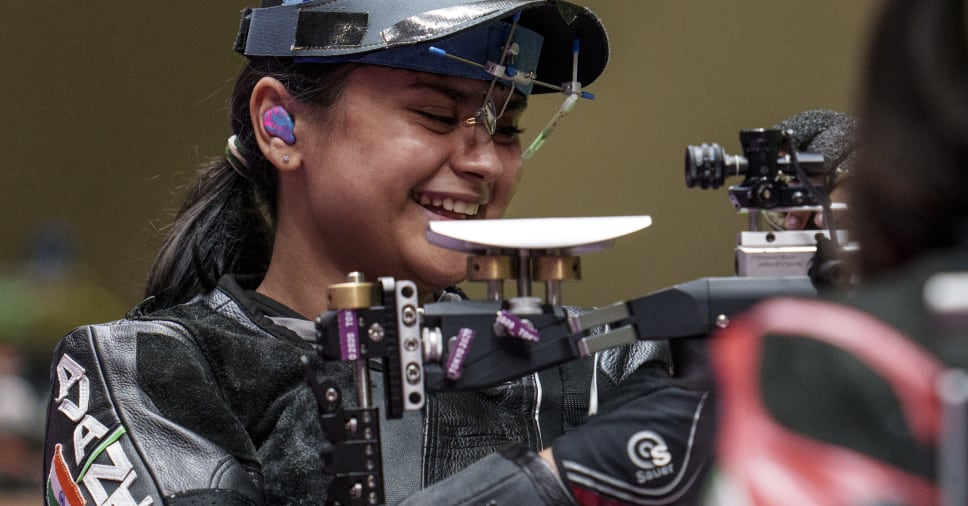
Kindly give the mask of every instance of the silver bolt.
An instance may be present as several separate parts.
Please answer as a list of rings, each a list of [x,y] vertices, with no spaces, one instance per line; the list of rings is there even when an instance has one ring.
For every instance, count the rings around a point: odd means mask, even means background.
[[[379,342],[384,338],[385,334],[383,327],[378,323],[373,323],[368,330],[368,334],[370,338],[373,342]]]
[[[416,308],[411,305],[406,305],[402,310],[402,320],[405,325],[410,326],[414,325],[417,320],[417,312]]]
[[[421,372],[419,366],[415,363],[409,363],[406,368],[406,378],[409,384],[417,384],[421,379]]]
[[[329,402],[336,402],[339,398],[339,392],[334,388],[328,388],[325,392],[325,399]]]

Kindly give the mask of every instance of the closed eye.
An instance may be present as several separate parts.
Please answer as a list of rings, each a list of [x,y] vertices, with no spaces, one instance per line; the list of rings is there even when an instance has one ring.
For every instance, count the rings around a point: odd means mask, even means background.
[[[454,130],[461,122],[456,116],[436,114],[422,110],[414,110],[424,121],[425,126],[432,131],[439,133],[448,133]],[[525,130],[513,125],[508,125],[504,126],[498,125],[494,134],[492,137],[497,144],[510,144],[516,141],[518,137]]]
[[[459,121],[455,115],[447,114],[437,114],[418,109],[414,111],[419,119],[420,124],[432,132],[440,134],[445,134],[453,131],[458,125]]]
[[[422,112],[418,113],[435,122],[441,123],[447,125],[456,125],[458,121],[455,117],[451,116],[445,116]]]
[[[516,126],[511,125],[509,126],[498,126],[493,136],[494,142],[501,144],[510,144],[517,141],[519,135],[526,131]]]

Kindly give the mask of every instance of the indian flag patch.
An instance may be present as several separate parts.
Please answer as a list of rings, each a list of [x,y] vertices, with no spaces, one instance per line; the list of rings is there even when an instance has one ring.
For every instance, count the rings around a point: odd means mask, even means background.
[[[56,444],[53,458],[47,484],[47,502],[48,506],[60,505],[61,506],[81,506],[87,502],[82,495],[79,487],[70,474],[67,464],[63,457],[61,444]]]

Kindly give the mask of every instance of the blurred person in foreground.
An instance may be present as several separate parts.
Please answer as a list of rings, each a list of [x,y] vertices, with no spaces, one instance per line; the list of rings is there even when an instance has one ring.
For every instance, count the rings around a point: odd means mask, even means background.
[[[847,185],[853,236],[860,241],[856,267],[863,283],[858,289],[823,300],[778,299],[759,304],[714,339],[712,353],[719,381],[722,415],[718,437],[720,469],[711,502],[718,504],[939,504],[963,504],[966,496],[964,422],[948,427],[943,407],[952,389],[963,398],[967,388],[956,370],[968,369],[968,209],[968,47],[965,34],[965,6],[962,0],[895,0],[886,3],[874,33],[863,92],[861,142],[864,150]]]

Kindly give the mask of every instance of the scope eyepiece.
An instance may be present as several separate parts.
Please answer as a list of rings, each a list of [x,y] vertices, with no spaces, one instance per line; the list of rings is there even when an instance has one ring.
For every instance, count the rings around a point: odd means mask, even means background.
[[[737,175],[745,175],[748,167],[748,162],[745,157],[726,154],[720,145],[704,143],[698,146],[687,146],[685,153],[685,173],[686,185],[690,188],[698,186],[704,189],[717,189],[722,185],[726,177]]]
[[[686,146],[685,155],[685,178],[687,187],[719,188],[727,177],[736,176],[744,177],[743,183],[729,187],[731,198],[736,206],[743,208],[791,207],[817,204],[807,188],[817,184],[806,179],[825,175],[826,170],[822,153],[797,152],[795,162],[790,154],[781,154],[784,144],[790,140],[783,131],[776,129],[749,129],[740,131],[740,140],[744,155],[728,155],[718,143]]]

